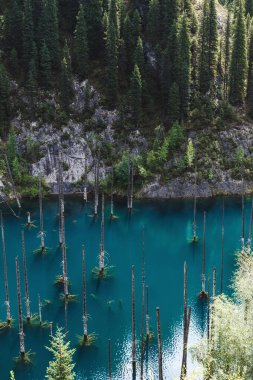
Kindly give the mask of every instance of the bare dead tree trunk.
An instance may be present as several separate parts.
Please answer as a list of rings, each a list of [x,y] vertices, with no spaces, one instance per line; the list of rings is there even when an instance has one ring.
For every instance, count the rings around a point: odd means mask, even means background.
[[[135,307],[135,268],[133,264],[132,269],[132,366],[133,376],[135,376],[136,372],[136,326]]]
[[[143,226],[142,235],[142,319],[141,326],[142,330],[141,337],[141,380],[143,380],[144,370],[144,340],[145,320],[145,243],[144,228]]]
[[[131,212],[133,207],[133,164],[129,156],[128,171],[128,205],[128,211]]]
[[[111,364],[111,341],[112,340],[108,339],[108,379],[111,380],[112,380]]]
[[[242,252],[244,252],[245,246],[245,208],[244,195],[244,191],[242,194],[242,236],[241,240],[242,248]]]
[[[197,240],[197,233],[196,216],[196,206],[197,202],[196,193],[196,183],[197,179],[196,168],[195,166],[195,175],[194,192],[194,202],[193,219],[193,242],[196,242]]]
[[[28,281],[27,271],[26,258],[25,242],[24,231],[21,232],[22,242],[22,250],[23,268],[24,275],[25,291],[25,300],[26,308],[27,322],[30,322],[31,317],[30,306],[29,290]]]
[[[111,212],[110,210],[111,219],[114,215],[114,201],[113,197],[114,197],[113,191],[114,177],[114,171],[112,167],[112,173],[111,188]]]
[[[205,288],[206,280],[206,274],[205,276],[206,268],[206,213],[204,210],[204,218],[203,233],[203,237],[202,254],[202,289],[200,293],[200,297],[206,297],[207,295]]]
[[[44,252],[45,248],[45,235],[44,228],[43,211],[42,193],[41,177],[40,179],[39,177],[39,199],[40,217],[40,229],[41,247],[42,253]]]
[[[94,193],[95,197],[94,206],[94,215],[97,216],[98,212],[99,193],[99,161],[96,157],[95,166],[95,184]]]
[[[214,334],[214,322],[215,306],[216,288],[216,269],[214,266],[213,271],[213,280],[212,303],[212,311],[211,322],[210,337],[211,345],[212,343],[212,342]]]
[[[29,227],[31,224],[31,215],[29,211],[27,213],[27,226]]]
[[[248,248],[248,252],[250,255],[251,249],[252,233],[252,229],[253,215],[253,198],[252,196],[251,209],[250,219],[249,228],[248,240],[247,244]]]
[[[2,243],[2,251],[3,259],[4,273],[4,277],[5,295],[6,315],[6,320],[8,325],[10,325],[11,321],[10,303],[9,296],[8,276],[7,264],[6,257],[6,247],[5,242],[4,225],[2,211],[0,210],[1,225]]]
[[[104,192],[102,195],[102,207],[101,224],[101,239],[100,246],[99,263],[99,271],[100,275],[103,275],[105,266],[105,254],[104,237]]]
[[[183,327],[183,354],[181,370],[181,380],[182,380],[185,378],[187,371],[187,329],[188,317],[187,312],[188,314],[187,303],[187,265],[185,261],[184,266],[184,308]]]
[[[65,299],[67,298],[69,294],[68,285],[67,265],[66,248],[66,246],[65,241],[62,247],[62,252],[63,260],[62,264],[63,270],[63,275],[64,293]]]
[[[62,163],[61,152],[59,152],[58,167],[58,184],[59,204],[59,245],[62,246],[64,242],[64,198],[63,185]]]
[[[12,190],[14,194],[18,207],[19,208],[21,208],[20,200],[19,199],[16,189],[15,185],[11,171],[10,166],[9,164],[7,155],[5,153],[5,157],[4,155],[7,171],[8,175],[12,188]]]
[[[224,257],[224,223],[225,210],[224,203],[224,198],[223,196],[222,209],[222,231],[221,248],[221,256],[220,273],[220,289],[221,295],[223,292],[223,275]]]
[[[85,256],[85,249],[83,245],[82,247],[82,285],[83,297],[83,329],[84,341],[87,341],[88,336],[87,323],[87,317],[86,298],[86,275]]]
[[[51,322],[49,323],[50,329],[50,337],[54,336],[53,335],[53,322]]]
[[[150,333],[149,318],[150,320],[149,313],[149,301],[148,290],[148,286],[146,286],[146,337],[147,341],[148,341],[150,337]]]
[[[158,346],[158,354],[159,372],[159,380],[163,380],[163,361],[162,357],[163,353],[162,352],[162,339],[161,334],[160,317],[160,310],[158,306],[156,309],[157,328]]]
[[[42,306],[41,301],[40,294],[38,294],[38,305],[39,319],[40,325],[42,325]]]
[[[87,202],[88,197],[87,196],[87,159],[85,154],[85,166],[84,181],[84,188],[83,197],[85,202]]]
[[[208,290],[207,301],[208,299],[207,308],[207,337],[209,343],[210,337],[210,276],[208,273]]]
[[[19,330],[20,350],[20,354],[21,358],[24,358],[25,354],[25,344],[23,326],[23,317],[22,310],[21,295],[20,278],[20,274],[18,257],[16,257],[16,274],[17,286],[17,290],[18,310],[18,314]]]

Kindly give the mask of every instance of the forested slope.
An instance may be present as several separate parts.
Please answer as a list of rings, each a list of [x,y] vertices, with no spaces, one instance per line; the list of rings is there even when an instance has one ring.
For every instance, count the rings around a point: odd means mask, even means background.
[[[54,0],[12,0],[1,2],[0,46],[1,50],[0,77],[0,130],[3,148],[7,150],[16,182],[22,192],[24,179],[33,182],[29,175],[42,172],[50,183],[55,182],[55,157],[59,145],[65,154],[66,182],[80,184],[83,177],[84,157],[88,158],[88,165],[91,173],[95,155],[100,157],[105,186],[113,165],[116,169],[116,183],[121,191],[126,181],[126,168],[129,152],[135,166],[135,182],[138,190],[153,183],[158,190],[155,196],[170,196],[178,191],[177,182],[171,185],[173,189],[168,191],[170,180],[181,182],[181,195],[192,195],[192,187],[188,191],[183,184],[194,183],[194,171],[198,172],[199,195],[210,195],[214,192],[238,192],[242,172],[251,189],[252,174],[250,169],[253,162],[250,145],[253,138],[251,131],[251,118],[253,114],[253,85],[252,74],[253,52],[253,0],[221,4],[213,0],[196,1],[186,0],[138,0],[132,1],[114,0],[60,1]],[[222,179],[232,184],[227,187],[217,188]],[[3,179],[5,175],[4,163],[0,162]],[[82,161],[69,160],[76,154]],[[147,188],[141,194],[153,195]],[[56,137],[50,141],[46,134]],[[77,144],[73,152],[73,140]]]

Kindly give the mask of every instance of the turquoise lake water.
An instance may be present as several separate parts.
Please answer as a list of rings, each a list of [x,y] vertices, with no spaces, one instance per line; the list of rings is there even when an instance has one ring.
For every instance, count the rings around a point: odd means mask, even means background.
[[[203,211],[207,211],[207,227],[206,258],[207,272],[211,273],[213,265],[217,267],[217,288],[219,292],[219,272],[221,245],[221,228],[222,200],[218,198],[210,200],[199,200],[197,204],[197,219],[199,242],[194,245],[189,243],[192,233],[193,201],[135,201],[131,219],[127,217],[126,201],[115,202],[115,213],[119,218],[111,222],[109,201],[105,208],[105,245],[108,265],[114,266],[113,277],[104,282],[92,279],[92,270],[98,263],[101,215],[96,219],[92,218],[93,203],[84,204],[80,198],[66,198],[65,203],[65,211],[68,272],[71,284],[71,293],[79,295],[79,302],[68,305],[68,337],[74,347],[77,343],[77,335],[82,335],[82,300],[81,245],[86,244],[87,289],[88,330],[97,334],[96,346],[77,350],[75,355],[77,379],[90,380],[107,380],[107,355],[108,338],[111,338],[112,350],[112,378],[116,380],[121,379],[131,379],[131,265],[135,264],[136,276],[136,301],[137,339],[141,336],[141,266],[142,228],[145,228],[146,283],[149,287],[150,326],[156,332],[156,306],[160,306],[163,350],[164,379],[171,380],[179,376],[182,356],[183,279],[183,264],[187,260],[188,270],[188,296],[192,311],[189,341],[190,346],[205,333],[206,321],[205,307],[198,299],[198,294],[201,289],[201,270]],[[21,256],[21,229],[26,220],[26,212],[30,211],[35,224],[39,225],[39,211],[38,202],[24,202],[19,219],[15,218],[7,208],[3,208],[4,216],[11,310],[12,316],[15,320],[15,327],[0,335],[0,380],[7,380],[9,371],[14,368],[16,380],[41,380],[45,378],[45,369],[52,355],[44,348],[49,342],[50,331],[39,327],[25,326],[25,339],[26,349],[35,353],[32,366],[17,367],[13,360],[19,353],[19,344],[17,326],[17,305],[15,263],[15,255],[20,257],[23,312],[25,318],[24,286]],[[57,325],[65,326],[63,305],[59,299],[59,290],[54,284],[56,275],[61,274],[61,252],[58,247],[58,201],[54,200],[44,200],[44,223],[46,234],[46,245],[52,249],[45,257],[37,257],[32,253],[39,245],[38,228],[25,231],[28,276],[32,313],[38,313],[37,295],[40,294],[42,299],[48,299],[53,302],[42,310],[44,320],[53,321],[54,332]],[[225,247],[224,270],[224,292],[230,293],[229,286],[235,260],[234,251],[240,247],[241,225],[241,198],[225,198]],[[157,345],[155,340],[145,355],[145,367],[146,379],[157,379]],[[6,316],[4,300],[3,263],[0,258],[0,319],[5,320]],[[251,199],[245,199],[245,231],[247,237],[250,215]],[[189,370],[196,365],[189,359]]]

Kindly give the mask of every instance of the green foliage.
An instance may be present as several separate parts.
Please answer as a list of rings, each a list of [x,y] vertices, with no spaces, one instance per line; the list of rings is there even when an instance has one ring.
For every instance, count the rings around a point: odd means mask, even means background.
[[[55,335],[51,339],[50,343],[50,347],[45,347],[53,354],[54,360],[50,361],[46,373],[46,378],[49,380],[75,380],[75,374],[73,370],[75,365],[72,361],[72,358],[75,352],[75,349],[70,349],[70,342],[66,342],[66,334],[64,334],[61,328],[57,328]]]
[[[199,39],[199,88],[201,93],[205,94],[213,87],[216,72],[217,60],[218,40],[217,19],[216,4],[215,0],[207,1],[209,0],[204,0],[203,11]]]
[[[194,355],[202,366],[204,373],[204,378],[209,378],[222,380],[235,379],[248,380],[252,379],[253,368],[251,354],[253,341],[252,332],[253,310],[252,306],[253,292],[252,282],[253,266],[253,257],[250,250],[249,252],[242,252],[238,253],[237,266],[233,281],[233,288],[235,301],[222,295],[217,297],[214,301],[214,307],[211,322],[213,325],[211,340],[208,344],[206,337],[204,338],[194,347],[193,351]]]
[[[79,12],[77,16],[77,21],[75,33],[75,46],[76,62],[77,72],[81,79],[87,78],[86,77],[88,73],[89,61],[88,43],[87,36],[87,29],[84,11],[83,6],[81,3],[80,6]]]
[[[247,65],[247,59],[246,36],[246,29],[244,13],[243,5],[241,0],[239,2],[239,7],[236,18],[234,35],[231,59],[230,74],[230,86],[229,99],[232,104],[239,105],[243,103],[245,95],[245,85]]]
[[[8,127],[9,111],[10,90],[10,82],[5,68],[3,64],[0,64],[0,124],[1,128],[0,132],[2,137],[6,137],[7,127]]]
[[[28,73],[29,67],[30,60],[34,58],[30,55],[33,50],[34,34],[33,17],[32,12],[31,0],[25,0],[24,3],[24,14],[23,35],[23,60],[25,72]]]
[[[170,144],[169,144],[172,149],[176,149],[180,147],[184,142],[185,140],[185,136],[183,127],[177,122],[172,125],[172,126],[169,133],[169,138]]]
[[[188,166],[189,167],[191,168],[193,166],[195,157],[195,151],[192,140],[193,139],[189,139],[188,142],[186,154],[186,158]]]
[[[10,380],[15,380],[14,372],[12,370],[10,373]]]
[[[50,54],[46,44],[44,40],[43,42],[40,53],[40,83],[43,88],[48,89],[50,88],[51,82],[52,73],[51,68],[51,63]]]

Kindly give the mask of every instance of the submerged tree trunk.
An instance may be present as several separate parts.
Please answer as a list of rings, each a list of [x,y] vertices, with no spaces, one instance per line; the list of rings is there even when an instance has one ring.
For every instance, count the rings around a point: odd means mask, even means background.
[[[39,319],[40,325],[42,325],[42,306],[41,301],[40,294],[38,294],[38,305]]]
[[[244,191],[242,194],[242,233],[241,242],[242,248],[242,252],[244,252],[245,248],[245,208],[244,195]]]
[[[252,198],[251,207],[250,220],[249,227],[248,242],[247,241],[248,252],[250,255],[251,251],[251,247],[252,235],[252,230],[253,214],[253,196]]]
[[[163,362],[162,357],[163,353],[162,352],[162,339],[161,334],[160,317],[160,310],[158,306],[156,309],[157,328],[158,346],[158,355],[159,373],[159,380],[163,380]]]
[[[135,376],[136,372],[136,330],[135,303],[135,268],[136,267],[132,266],[132,366],[133,376]]]
[[[94,202],[94,215],[97,216],[98,212],[99,193],[99,162],[98,158],[96,158],[95,163],[95,177],[94,194],[95,197]]]
[[[112,340],[108,339],[108,379],[111,380],[112,380],[111,364],[111,341]]]
[[[144,370],[144,340],[145,320],[145,247],[144,232],[144,228],[143,226],[142,235],[142,315],[141,326],[142,330],[141,335],[141,380],[143,380]]]
[[[10,325],[11,321],[11,317],[10,304],[9,295],[8,276],[7,264],[6,255],[5,235],[4,232],[4,225],[2,211],[0,210],[1,227],[2,243],[3,266],[4,268],[4,277],[5,295],[6,315],[6,320],[8,325]]]
[[[128,170],[128,199],[127,203],[128,207],[128,211],[131,212],[133,207],[133,164],[129,157]]]
[[[83,304],[83,331],[84,341],[87,341],[88,336],[87,323],[87,318],[86,299],[86,276],[85,257],[85,249],[83,245],[82,247],[82,278]]]
[[[187,373],[187,354],[188,346],[187,348],[188,342],[189,327],[190,319],[190,315],[191,309],[188,310],[187,301],[187,265],[185,261],[184,266],[184,308],[183,329],[183,354],[181,370],[181,374],[180,379],[183,380],[185,377]]]
[[[149,299],[148,290],[148,286],[146,286],[146,337],[147,341],[149,340],[150,336],[150,331],[149,318],[150,320],[149,313]]]
[[[20,280],[20,273],[19,266],[18,257],[16,257],[16,274],[17,286],[17,290],[18,310],[18,322],[19,330],[20,350],[20,354],[21,358],[24,358],[25,354],[25,344],[23,327],[23,323],[22,304],[21,299],[22,299],[21,295]]]
[[[205,297],[207,296],[206,289],[206,213],[204,210],[204,217],[203,232],[203,236],[202,255],[202,289],[200,293],[200,297]]]
[[[87,159],[85,154],[85,166],[84,181],[84,186],[83,197],[85,202],[87,202],[88,197],[87,196]]]
[[[26,308],[27,322],[30,322],[31,317],[30,306],[29,290],[28,281],[27,271],[26,258],[25,242],[24,231],[21,232],[22,238],[22,250],[23,268],[24,275],[25,291],[25,302]]]
[[[223,196],[222,209],[222,230],[221,247],[221,255],[220,272],[220,292],[222,295],[223,291],[223,275],[224,257],[224,222],[225,211],[224,202],[224,198]]]
[[[194,198],[193,221],[193,242],[196,242],[197,240],[197,233],[196,216],[196,206],[197,202],[196,191],[196,184],[197,180],[196,167],[195,168],[195,175],[194,192]]]
[[[44,252],[45,248],[45,237],[44,228],[43,211],[42,193],[41,177],[40,179],[39,177],[39,199],[40,217],[40,229],[41,247],[42,253]]]
[[[99,271],[100,275],[103,275],[105,266],[105,255],[104,238],[104,192],[102,195],[102,207],[101,224],[101,239],[100,246],[99,263]]]

